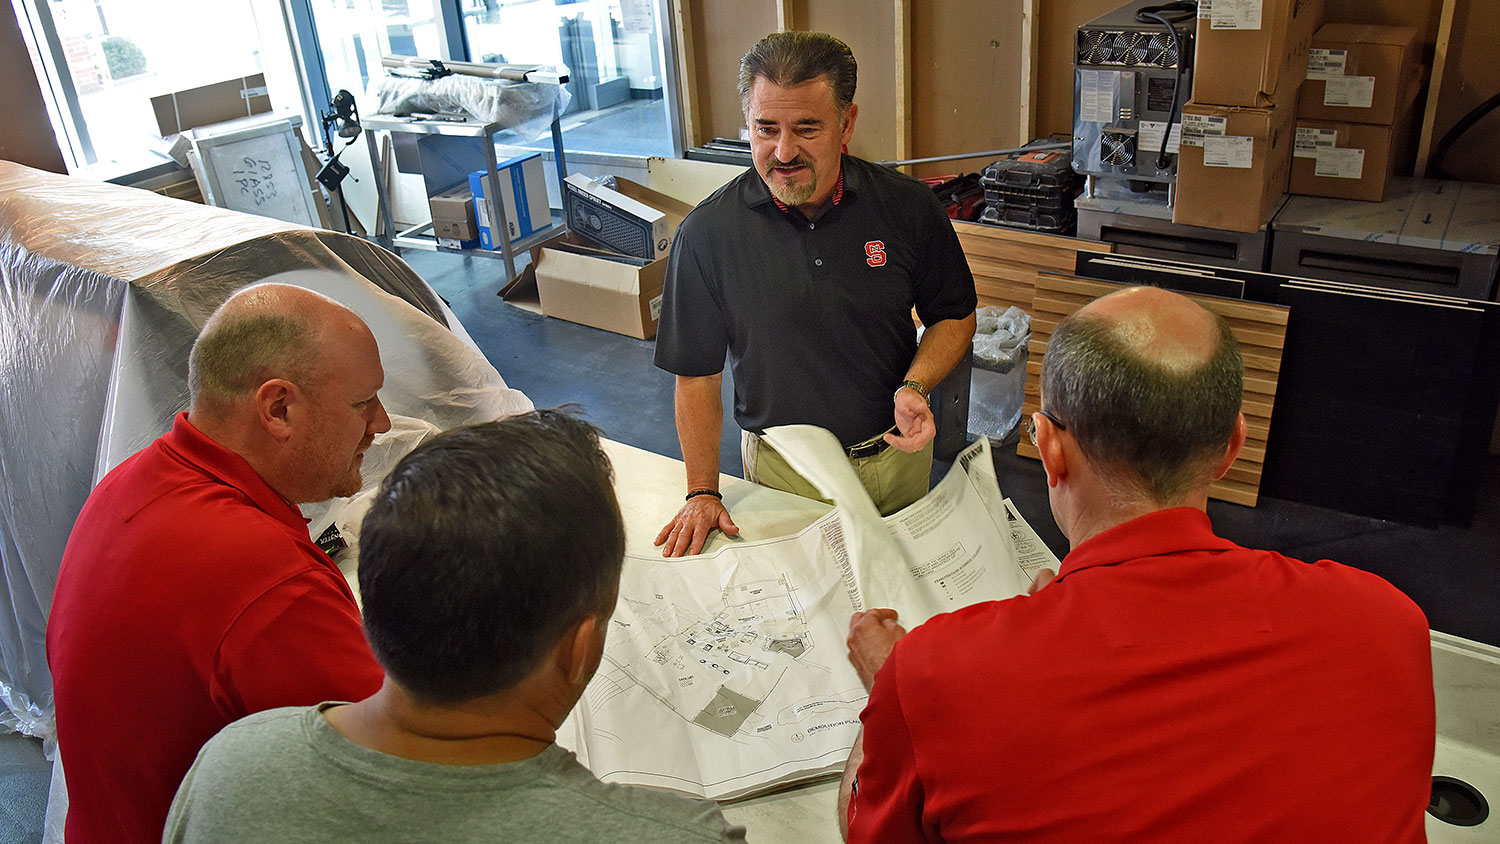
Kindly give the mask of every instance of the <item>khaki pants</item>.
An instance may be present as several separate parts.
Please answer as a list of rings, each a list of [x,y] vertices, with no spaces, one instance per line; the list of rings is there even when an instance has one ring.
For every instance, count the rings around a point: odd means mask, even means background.
[[[891,446],[874,456],[851,460],[853,468],[882,515],[888,515],[916,501],[928,492],[933,462],[933,445],[931,441],[917,453],[908,453]],[[753,482],[808,498],[833,503],[822,496],[812,484],[792,469],[785,459],[760,437],[745,430],[742,439],[742,458],[745,477]],[[883,433],[869,441],[879,440]]]

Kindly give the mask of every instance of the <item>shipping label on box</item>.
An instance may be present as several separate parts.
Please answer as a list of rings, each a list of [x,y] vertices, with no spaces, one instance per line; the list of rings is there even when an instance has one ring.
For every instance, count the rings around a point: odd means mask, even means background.
[[[1183,113],[1181,117],[1181,145],[1203,147],[1205,137],[1216,136],[1226,135],[1227,118],[1223,116],[1202,114],[1195,114]]]
[[[1295,132],[1293,156],[1301,158],[1317,158],[1317,153],[1320,148],[1334,148],[1337,144],[1337,131],[1333,129],[1327,129],[1298,125]]]
[[[1365,109],[1370,108],[1373,102],[1376,82],[1376,77],[1360,76],[1343,76],[1324,80],[1325,89],[1322,104],[1326,106]]]
[[[1212,0],[1212,2],[1199,2],[1198,17],[1209,19],[1212,30],[1258,30],[1262,28],[1263,6],[1262,0]]]
[[[1347,59],[1347,50],[1314,48],[1309,51],[1306,79],[1326,79],[1344,76]]]
[[[1203,162],[1205,166],[1216,167],[1228,167],[1244,169],[1252,168],[1254,163],[1254,139],[1247,136],[1227,136],[1205,136],[1203,147]]]
[[[515,157],[497,165],[500,195],[511,242],[522,239],[551,225],[551,212],[548,204],[542,160],[539,152]],[[481,247],[493,251],[497,242],[492,232],[490,203],[486,195],[488,173],[484,169],[469,174],[469,186],[474,198],[474,209]]]

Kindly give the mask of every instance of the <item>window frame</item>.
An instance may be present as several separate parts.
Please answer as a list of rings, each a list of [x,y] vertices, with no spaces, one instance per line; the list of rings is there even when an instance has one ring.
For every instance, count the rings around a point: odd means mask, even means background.
[[[98,162],[68,62],[47,0],[11,0],[25,41],[42,59],[37,80],[70,172],[76,172]],[[311,0],[279,0],[283,27],[299,88],[297,97],[310,146],[321,149],[320,118],[333,96],[316,26]],[[663,96],[670,147],[674,158],[682,158],[685,148],[674,11],[670,0],[651,0],[657,19],[657,47],[662,60]],[[431,0],[438,33],[442,61],[469,61],[469,50],[463,26],[462,0]],[[129,184],[183,168],[170,161],[116,175],[107,181]],[[650,156],[608,153],[595,155],[633,161]]]

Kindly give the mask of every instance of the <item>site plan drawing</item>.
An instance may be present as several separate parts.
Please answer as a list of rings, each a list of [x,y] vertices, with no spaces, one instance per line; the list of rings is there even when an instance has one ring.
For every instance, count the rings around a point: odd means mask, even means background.
[[[780,438],[775,447],[839,505],[793,536],[727,545],[711,555],[673,559],[628,554],[601,667],[557,736],[594,774],[607,781],[662,787],[716,799],[732,799],[840,771],[856,736],[867,695],[848,660],[845,639],[851,614],[871,606],[895,607],[908,628],[935,614],[973,603],[1023,594],[1037,569],[1058,563],[999,492],[986,440],[963,452],[946,478],[923,499],[892,516],[880,518],[828,432],[808,428]]]

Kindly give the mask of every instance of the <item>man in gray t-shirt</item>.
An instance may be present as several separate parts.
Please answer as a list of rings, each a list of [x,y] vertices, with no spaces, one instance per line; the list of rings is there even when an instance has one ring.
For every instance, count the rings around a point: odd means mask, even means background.
[[[303,841],[744,842],[744,828],[727,824],[715,804],[640,788],[601,783],[555,742],[555,730],[580,697],[602,658],[605,631],[617,597],[624,545],[623,524],[612,486],[611,470],[593,427],[557,411],[543,411],[445,433],[411,452],[384,481],[362,526],[360,579],[366,637],[387,675],[382,689],[364,701],[265,711],[230,724],[204,746],[179,789],[166,822],[164,842]]]

